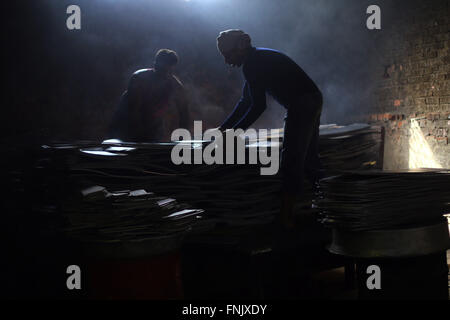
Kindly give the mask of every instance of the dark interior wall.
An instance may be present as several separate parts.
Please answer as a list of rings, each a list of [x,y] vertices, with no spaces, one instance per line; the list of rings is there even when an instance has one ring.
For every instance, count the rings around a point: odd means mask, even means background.
[[[402,14],[384,29],[377,42],[380,49],[376,57],[376,67],[373,72],[376,88],[373,92],[373,106],[370,113],[371,120],[386,127],[385,160],[385,168],[390,169],[425,167],[435,167],[450,168],[450,146],[448,142],[450,121],[450,2],[445,0],[415,2],[399,10]]]
[[[140,68],[151,66],[154,54],[158,48],[169,47],[179,52],[180,60],[176,73],[187,87],[193,101],[193,117],[204,121],[207,127],[217,126],[232,109],[240,94],[242,83],[240,70],[227,68],[216,49],[215,40],[219,31],[230,28],[242,28],[250,34],[256,46],[271,47],[285,52],[297,61],[317,83],[323,92],[325,99],[322,123],[350,123],[358,115],[367,113],[372,87],[371,57],[378,52],[376,40],[382,31],[371,31],[365,27],[367,7],[372,1],[348,0],[339,1],[327,0],[307,1],[287,0],[282,2],[269,0],[210,0],[151,0],[86,0],[68,1],[43,0],[39,1],[21,1],[8,3],[9,16],[6,22],[6,56],[4,60],[7,79],[3,109],[2,139],[46,140],[101,139],[132,72]],[[268,110],[256,125],[260,127],[282,127],[283,109],[271,103]],[[82,14],[82,30],[70,31],[66,28],[66,9],[69,4],[79,4]],[[385,26],[396,14],[391,1],[379,1]]]

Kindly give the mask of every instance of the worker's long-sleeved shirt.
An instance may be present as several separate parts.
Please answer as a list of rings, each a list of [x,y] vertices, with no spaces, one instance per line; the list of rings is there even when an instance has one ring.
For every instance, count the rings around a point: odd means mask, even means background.
[[[264,48],[252,48],[243,65],[243,72],[245,79],[242,97],[235,107],[233,111],[221,126],[222,129],[239,128],[246,129],[255,122],[266,108],[266,93],[270,94],[274,99],[287,108],[295,103],[300,96],[309,93],[315,93],[320,92],[318,88],[306,73],[291,58],[280,52],[272,49]]]

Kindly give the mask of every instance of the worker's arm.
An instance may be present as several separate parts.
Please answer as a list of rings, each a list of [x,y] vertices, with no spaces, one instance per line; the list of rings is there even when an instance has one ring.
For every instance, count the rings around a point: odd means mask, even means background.
[[[256,121],[266,108],[266,100],[265,89],[260,84],[256,82],[248,82],[248,90],[250,97],[251,102],[250,106],[247,111],[244,115],[234,127],[235,128],[240,128],[245,130]]]
[[[250,94],[248,82],[246,80],[243,90],[242,96],[240,100],[236,105],[233,111],[232,112],[219,128],[222,131],[227,129],[234,128],[235,126],[246,112],[247,112],[250,107],[251,103],[251,99]]]

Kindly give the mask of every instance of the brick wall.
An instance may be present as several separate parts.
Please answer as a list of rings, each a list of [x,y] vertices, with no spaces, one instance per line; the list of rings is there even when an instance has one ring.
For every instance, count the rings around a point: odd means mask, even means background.
[[[424,167],[435,167],[450,168],[450,147],[449,143],[450,111],[450,0],[438,0],[436,1],[423,1],[408,5],[398,6],[394,21],[384,24],[376,39],[378,50],[376,54],[376,65],[373,75],[376,86],[369,118],[369,122],[385,125],[384,169],[394,169]]]

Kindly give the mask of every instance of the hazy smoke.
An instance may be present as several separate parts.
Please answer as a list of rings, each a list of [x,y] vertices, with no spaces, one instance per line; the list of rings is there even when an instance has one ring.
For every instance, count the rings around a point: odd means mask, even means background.
[[[366,9],[373,2],[364,0],[316,0],[312,1],[286,0],[282,1],[266,0],[113,0],[63,0],[59,1],[44,0],[27,5],[25,12],[20,6],[14,10],[22,15],[15,26],[22,28],[14,40],[22,46],[11,58],[20,68],[14,70],[15,79],[27,78],[24,87],[14,84],[15,96],[24,96],[25,89],[32,98],[28,103],[14,102],[30,114],[26,127],[46,128],[51,136],[65,138],[96,138],[103,134],[132,72],[138,69],[152,66],[154,53],[161,48],[169,48],[178,51],[180,61],[176,73],[189,91],[192,99],[192,111],[194,118],[200,118],[210,127],[218,126],[233,108],[239,98],[243,82],[240,69],[228,70],[216,48],[216,37],[221,30],[232,28],[241,28],[251,35],[254,46],[271,47],[287,53],[305,70],[318,85],[324,95],[323,123],[346,123],[348,114],[368,107],[371,87],[370,76],[370,56],[377,52],[373,42],[376,32],[365,29]],[[285,110],[269,100],[269,108],[257,123],[256,127],[281,127]],[[79,4],[82,15],[82,31],[68,31],[65,26],[66,9],[69,4]],[[388,1],[378,1],[384,17],[390,12]],[[19,112],[13,116],[24,120]]]

